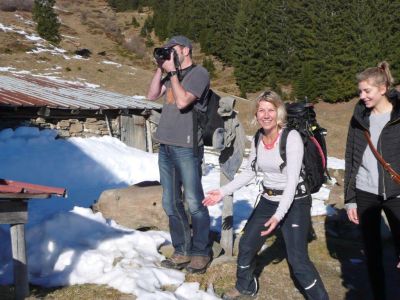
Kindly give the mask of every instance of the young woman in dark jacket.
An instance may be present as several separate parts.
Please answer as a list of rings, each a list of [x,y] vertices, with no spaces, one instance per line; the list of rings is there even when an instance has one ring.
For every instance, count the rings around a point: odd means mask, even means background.
[[[400,254],[400,185],[393,180],[390,173],[384,169],[373,153],[365,136],[365,131],[369,134],[372,142],[379,153],[384,159],[396,172],[400,174],[400,94],[395,90],[391,90],[393,79],[387,62],[380,62],[377,67],[369,68],[357,75],[360,100],[356,106],[350,123],[347,141],[345,160],[346,164],[345,175],[345,200],[348,217],[354,224],[360,224],[363,238],[369,276],[374,298],[378,300],[386,300],[384,272],[382,262],[382,250],[380,228],[382,209],[385,213],[391,230],[395,245],[397,258]]]

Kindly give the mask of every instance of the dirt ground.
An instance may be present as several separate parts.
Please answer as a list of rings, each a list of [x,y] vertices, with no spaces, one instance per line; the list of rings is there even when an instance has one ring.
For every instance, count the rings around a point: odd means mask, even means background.
[[[339,158],[344,159],[345,146],[347,135],[349,122],[353,113],[354,107],[358,100],[354,98],[354,100],[347,102],[331,104],[329,103],[321,102],[315,105],[315,109],[317,114],[317,119],[321,126],[327,129],[327,137],[326,137],[328,149],[328,155]]]

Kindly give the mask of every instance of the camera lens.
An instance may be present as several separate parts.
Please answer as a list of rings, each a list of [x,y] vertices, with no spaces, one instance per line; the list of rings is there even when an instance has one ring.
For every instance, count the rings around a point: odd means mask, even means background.
[[[162,48],[155,48],[153,54],[154,58],[157,60],[168,60],[170,59],[171,51],[172,53],[172,48],[160,47]]]

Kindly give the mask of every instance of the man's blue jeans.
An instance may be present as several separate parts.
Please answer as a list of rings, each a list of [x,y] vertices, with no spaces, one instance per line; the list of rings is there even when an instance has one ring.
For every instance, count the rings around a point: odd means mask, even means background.
[[[192,148],[188,148],[161,144],[159,152],[159,161],[160,179],[163,190],[163,195],[162,199],[163,207],[169,219],[169,224],[172,243],[175,249],[175,253],[185,255],[210,256],[210,251],[209,235],[210,219],[208,209],[201,203],[204,198],[204,194],[201,182],[202,172],[201,166],[204,150],[201,146],[196,157]],[[192,229],[192,234],[189,224],[188,217],[185,211],[183,200],[184,198],[187,203],[191,217]]]

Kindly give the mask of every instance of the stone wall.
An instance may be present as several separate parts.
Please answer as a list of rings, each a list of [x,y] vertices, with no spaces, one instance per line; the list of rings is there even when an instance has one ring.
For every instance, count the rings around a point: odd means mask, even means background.
[[[80,137],[103,136],[110,135],[107,124],[103,116],[100,118],[70,119],[57,120],[53,119],[46,119],[42,117],[39,117],[35,119],[25,119],[27,120],[16,119],[0,120],[0,129],[11,128],[15,129],[20,126],[32,126],[39,127],[42,129],[53,129],[58,131],[59,137]],[[120,132],[119,117],[115,118],[108,118],[113,137],[120,138]]]

